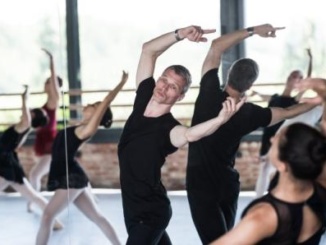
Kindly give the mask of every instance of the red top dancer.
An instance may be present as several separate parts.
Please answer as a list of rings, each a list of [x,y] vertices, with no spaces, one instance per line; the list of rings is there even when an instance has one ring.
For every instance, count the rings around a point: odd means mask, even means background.
[[[52,54],[46,49],[41,49],[48,55],[50,62],[50,69],[51,75],[46,81],[44,87],[44,91],[47,95],[47,99],[45,103],[42,108],[47,114],[49,119],[49,123],[44,127],[41,128],[36,131],[36,135],[34,147],[35,154],[37,157],[37,164],[35,164],[31,170],[29,177],[30,181],[32,185],[36,191],[40,191],[41,187],[41,181],[42,177],[48,173],[50,165],[51,159],[51,154],[52,144],[57,132],[56,125],[56,111],[59,105],[60,93],[60,88],[62,85],[62,79],[56,75]],[[28,211],[31,211],[31,203],[28,203]]]

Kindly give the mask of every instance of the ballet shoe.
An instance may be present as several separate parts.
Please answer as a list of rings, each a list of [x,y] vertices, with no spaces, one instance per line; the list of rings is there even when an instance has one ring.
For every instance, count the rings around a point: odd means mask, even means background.
[[[64,226],[62,226],[64,225],[59,222],[57,221],[56,220],[53,226],[53,229],[54,231],[63,229]]]

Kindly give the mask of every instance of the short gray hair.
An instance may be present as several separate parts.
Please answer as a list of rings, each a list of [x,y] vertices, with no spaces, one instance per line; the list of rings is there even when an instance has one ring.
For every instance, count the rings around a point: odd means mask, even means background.
[[[183,88],[182,94],[185,94],[191,85],[192,81],[191,75],[188,69],[185,67],[181,65],[172,65],[168,67],[164,70],[164,72],[168,70],[173,70],[176,74],[181,76],[186,82],[184,87]]]

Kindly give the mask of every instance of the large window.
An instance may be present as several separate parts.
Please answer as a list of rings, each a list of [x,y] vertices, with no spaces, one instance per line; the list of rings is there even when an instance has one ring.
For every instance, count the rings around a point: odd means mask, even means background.
[[[144,0],[122,0],[113,2],[106,0],[78,0],[80,46],[81,68],[80,78],[83,90],[104,90],[113,88],[120,78],[123,70],[129,71],[130,77],[125,87],[135,89],[134,80],[142,43],[161,34],[189,25],[199,25],[205,28],[216,28],[218,33],[209,35],[208,43],[194,43],[186,41],[175,45],[158,59],[155,76],[156,78],[168,65],[177,64],[185,65],[191,71],[193,78],[193,85],[199,85],[201,66],[210,44],[210,40],[219,34],[219,1],[213,0],[202,0],[199,5],[197,1],[175,0],[158,1]],[[39,92],[43,91],[44,82],[49,74],[48,59],[41,50],[42,46],[53,52],[58,73],[64,80],[64,91],[68,91],[67,70],[65,7],[65,0],[18,0],[8,1],[0,0],[1,4],[0,13],[0,51],[1,55],[0,66],[0,93],[22,93],[22,83],[31,84],[31,92]],[[103,94],[99,95],[83,94],[82,103],[87,104],[103,98]],[[134,96],[129,94],[125,96],[118,96],[114,103],[132,103]],[[174,111],[179,111],[179,116],[191,116],[192,108],[175,107]],[[31,106],[41,106],[45,99],[43,95],[36,96],[34,95],[31,102]],[[7,104],[18,108],[20,104],[19,97],[6,97],[5,101],[10,100]],[[122,111],[114,110],[114,114],[119,118],[126,118],[130,110]],[[189,92],[185,98],[185,102],[194,100],[195,93]],[[18,112],[8,117],[8,121],[14,121],[19,116]],[[0,98],[1,107],[5,102]]]
[[[135,76],[142,45],[146,41],[159,35],[189,25],[199,25],[204,28],[217,28],[217,33],[208,36],[209,40],[207,43],[196,43],[184,41],[173,46],[161,56],[158,60],[154,76],[159,76],[163,69],[172,64],[181,64],[185,66],[191,71],[193,78],[193,85],[199,85],[201,66],[210,44],[210,40],[218,35],[220,23],[219,18],[219,0],[203,0],[199,3],[195,1],[177,0],[154,1],[150,0],[122,0],[113,2],[105,0],[78,0],[80,35],[81,65],[81,77],[83,89],[111,89],[119,82],[123,70],[129,71],[129,80],[124,87],[135,89]],[[175,106],[172,111],[177,118],[190,117],[193,111],[193,106]],[[133,104],[134,92],[121,94],[117,97],[113,104]],[[116,119],[125,118],[130,114],[131,106],[120,110],[112,109]],[[182,102],[193,101],[197,93],[189,91]],[[94,102],[94,97],[84,95],[83,103]]]
[[[64,88],[68,87],[66,76],[66,64],[65,60],[66,54],[65,48],[66,44],[65,31],[65,0],[30,0],[26,1],[22,0],[12,0],[10,1],[0,0],[0,52],[1,56],[0,61],[0,94],[7,93],[22,93],[23,89],[22,84],[28,84],[32,93],[43,91],[44,83],[49,74],[49,59],[41,49],[46,48],[53,54],[56,66],[57,73],[64,78]],[[0,96],[0,108],[20,108],[21,104],[20,95],[16,96]],[[0,111],[0,123],[9,123],[16,122],[21,114],[19,110],[13,111]],[[44,94],[32,95],[30,101],[30,106],[35,107],[41,107],[45,102],[45,98]]]
[[[257,60],[260,66],[260,73],[259,82],[285,82],[288,75],[293,69],[301,69],[305,75],[308,68],[308,58],[306,49],[311,48],[313,56],[313,76],[326,76],[324,66],[326,49],[324,44],[326,40],[326,30],[324,26],[325,18],[325,12],[323,6],[324,1],[320,0],[285,0],[264,1],[258,0],[247,0],[245,3],[245,25],[248,26],[269,23],[275,26],[286,26],[285,30],[278,32],[275,39],[265,39],[255,36],[246,41],[246,52],[248,56]]]
[[[206,28],[216,28],[219,34],[219,1],[213,0],[203,0],[199,3],[195,1],[177,0],[154,1],[150,0],[125,0],[115,1],[114,4],[106,0],[78,0],[80,32],[80,40],[82,75],[81,73],[83,88],[88,89],[109,88],[119,81],[122,69],[129,71],[130,75],[130,81],[127,86],[134,88],[134,80],[142,43],[166,32],[173,31],[177,28],[184,27],[190,25],[199,25]],[[157,74],[160,74],[165,67],[175,63],[179,63],[184,65],[190,69],[193,75],[195,84],[198,84],[200,76],[201,65],[208,49],[208,44],[200,44],[186,42],[175,45],[160,58],[156,68]],[[216,33],[208,37],[216,37]]]
[[[1,56],[0,63],[0,92],[18,92],[22,91],[21,84],[30,84],[33,91],[42,91],[45,80],[49,73],[49,63],[47,57],[40,48],[46,48],[53,53],[59,74],[65,77],[66,69],[64,60],[65,54],[65,24],[64,20],[65,12],[63,0],[30,0],[26,1],[18,0],[4,1],[6,0],[0,0],[1,5],[0,12],[0,52]]]

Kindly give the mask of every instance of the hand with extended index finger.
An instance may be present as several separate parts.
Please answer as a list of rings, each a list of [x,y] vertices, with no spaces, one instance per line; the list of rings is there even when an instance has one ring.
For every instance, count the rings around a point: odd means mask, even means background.
[[[255,26],[254,29],[254,33],[262,37],[276,37],[276,33],[277,31],[285,29],[285,27],[273,27],[272,25],[268,24],[263,24],[265,25]]]
[[[197,42],[206,42],[207,40],[207,38],[202,36],[206,34],[215,33],[216,31],[216,29],[203,29],[199,26],[193,26],[195,25],[180,29],[179,32],[180,37],[185,38],[186,38],[190,41]]]

